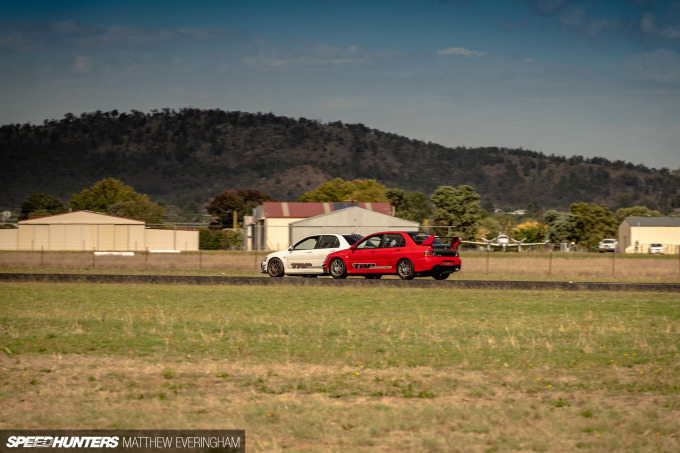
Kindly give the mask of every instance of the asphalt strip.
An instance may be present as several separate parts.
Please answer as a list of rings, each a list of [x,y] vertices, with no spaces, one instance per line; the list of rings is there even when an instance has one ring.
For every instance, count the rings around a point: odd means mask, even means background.
[[[418,278],[411,280],[388,279],[372,280],[357,277],[340,280],[325,278],[285,277],[279,278],[259,277],[180,276],[158,275],[118,275],[96,274],[50,274],[28,273],[0,273],[0,281],[7,282],[83,283],[114,283],[135,284],[232,285],[259,286],[310,286],[333,287],[388,287],[411,288],[484,289],[531,290],[596,291],[636,291],[680,292],[680,283],[632,283],[610,282],[571,282],[549,281],[504,281],[460,280],[450,279],[443,282],[427,278]]]

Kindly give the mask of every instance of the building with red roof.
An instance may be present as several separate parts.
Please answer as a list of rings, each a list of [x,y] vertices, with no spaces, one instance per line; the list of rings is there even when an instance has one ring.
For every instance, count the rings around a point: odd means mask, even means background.
[[[386,229],[398,227],[404,228],[403,222],[408,222],[407,228],[419,224],[394,217],[391,205],[386,202],[266,202],[254,209],[252,217],[248,216],[245,220],[246,246],[248,250],[281,250],[286,248],[297,239],[303,230],[310,234],[316,234],[314,222],[304,222],[304,228],[300,221],[308,219],[314,219],[323,217],[323,228],[320,224],[317,229],[327,231],[332,230],[337,233],[351,233],[355,231],[359,234],[368,234],[364,231],[359,233],[358,229]],[[353,209],[351,219],[345,215],[330,215],[348,209]]]

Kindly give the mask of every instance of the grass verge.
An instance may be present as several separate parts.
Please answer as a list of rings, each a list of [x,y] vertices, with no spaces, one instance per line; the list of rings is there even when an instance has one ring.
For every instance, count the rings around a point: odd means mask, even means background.
[[[680,301],[675,294],[655,293],[509,292],[379,288],[222,287],[4,283],[0,285],[0,428],[157,428],[246,429],[249,451],[422,451],[677,451],[680,447]]]

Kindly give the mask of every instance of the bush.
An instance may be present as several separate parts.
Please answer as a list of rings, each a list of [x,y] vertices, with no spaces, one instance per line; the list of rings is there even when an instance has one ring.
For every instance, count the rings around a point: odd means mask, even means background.
[[[199,250],[226,250],[232,248],[243,246],[243,236],[240,230],[212,230],[208,228],[199,228]]]

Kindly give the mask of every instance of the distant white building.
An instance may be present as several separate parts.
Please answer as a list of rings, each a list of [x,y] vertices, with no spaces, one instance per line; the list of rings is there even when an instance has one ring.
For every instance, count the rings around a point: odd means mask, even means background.
[[[144,221],[142,221],[87,211],[72,212],[19,221],[17,229],[0,229],[0,250],[35,251],[125,251],[167,250],[198,251],[198,231],[179,229],[148,229]]]
[[[680,218],[676,217],[628,217],[619,225],[618,234],[618,251],[628,253],[647,253],[650,244],[657,243],[664,245],[666,254],[675,254],[680,253]]]
[[[418,222],[411,221],[358,207],[350,207],[340,210],[293,222],[289,226],[289,244],[292,244],[303,238],[312,234],[322,233],[356,234],[363,236],[382,231],[392,230],[403,231],[418,231],[420,226]]]
[[[283,250],[300,238],[317,233],[354,233],[365,235],[371,232],[390,229],[417,230],[419,223],[393,217],[392,206],[387,202],[375,203],[324,203],[302,202],[266,202],[254,209],[252,217],[248,216],[244,221],[246,245],[247,250]]]

